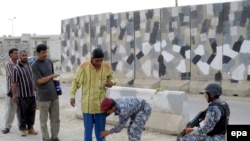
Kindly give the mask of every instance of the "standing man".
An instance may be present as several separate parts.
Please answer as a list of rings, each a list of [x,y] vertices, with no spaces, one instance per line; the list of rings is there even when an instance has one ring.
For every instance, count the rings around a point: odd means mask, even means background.
[[[58,137],[60,127],[59,110],[59,102],[57,93],[55,88],[53,79],[60,75],[54,74],[53,71],[53,65],[51,61],[47,59],[47,46],[43,44],[41,44],[36,47],[37,56],[38,56],[37,60],[33,63],[32,68],[32,69],[34,76],[34,80],[36,85],[37,95],[38,106],[40,111],[40,123],[43,141],[60,141]],[[51,136],[50,138],[47,125],[48,117],[50,120],[50,126]]]
[[[184,136],[179,138],[179,140],[186,141],[225,141],[225,134],[227,130],[228,120],[229,122],[230,110],[228,104],[224,101],[219,98],[222,93],[222,90],[220,85],[216,83],[210,83],[205,86],[204,92],[205,94],[205,98],[209,104],[208,107],[206,114],[204,118],[204,123],[202,126],[198,127],[191,128],[187,127],[182,130],[182,133],[184,133]]]
[[[35,88],[32,71],[30,66],[27,62],[28,57],[27,53],[24,49],[23,51],[20,51],[19,55],[20,61],[19,61],[14,69],[13,73],[12,82],[12,86],[13,98],[12,96],[13,101],[17,103],[17,113],[19,121],[19,129],[21,132],[21,136],[26,136],[27,134],[31,134],[35,135],[38,133],[34,130],[33,126],[35,121],[36,105],[36,101],[34,92]]]
[[[124,98],[119,98],[115,100],[108,98],[106,98],[102,101],[101,106],[102,111],[105,111],[108,116],[114,112],[116,113],[114,114],[119,116],[119,121],[117,125],[113,128],[109,130],[103,131],[99,134],[103,137],[105,137],[111,134],[120,132],[121,131],[128,121],[130,119],[129,125],[127,129],[128,137],[129,141],[140,141],[142,132],[147,121],[151,114],[152,109],[151,108],[150,104],[145,101],[144,99],[140,99],[135,97],[122,97]]]
[[[92,141],[92,131],[95,126],[95,135],[97,141],[105,141],[105,138],[101,137],[100,134],[101,131],[105,130],[106,118],[106,114],[102,112],[100,108],[101,102],[106,96],[106,88],[112,87],[115,83],[112,74],[112,70],[108,63],[103,61],[104,55],[103,50],[99,48],[93,49],[91,60],[83,63],[79,66],[74,77],[70,93],[70,103],[74,108],[75,104],[75,98],[76,90],[82,87],[81,102],[82,111],[83,115],[83,121],[85,130],[84,133],[84,141]]]
[[[6,75],[7,91],[6,102],[5,109],[6,109],[4,118],[5,122],[5,127],[2,131],[3,134],[5,134],[9,133],[11,126],[14,120],[16,111],[17,109],[17,105],[12,100],[11,84],[11,80],[13,73],[13,69],[17,63],[18,57],[18,49],[14,48],[11,48],[8,53],[10,58],[6,63],[5,65]]]

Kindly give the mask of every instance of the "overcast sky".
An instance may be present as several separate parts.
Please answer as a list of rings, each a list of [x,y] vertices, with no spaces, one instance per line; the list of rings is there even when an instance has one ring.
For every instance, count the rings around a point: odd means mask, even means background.
[[[21,36],[22,33],[27,33],[41,35],[53,35],[60,34],[61,20],[79,16],[95,14],[110,12],[114,13],[121,12],[148,9],[168,7],[175,7],[175,0],[60,0],[9,0],[0,0],[0,38],[4,35],[12,35],[12,21],[13,21],[13,28],[14,36]],[[192,5],[212,3],[220,3],[224,2],[241,1],[239,0],[178,0],[178,6],[188,5]],[[11,20],[15,17],[17,17],[13,20]]]

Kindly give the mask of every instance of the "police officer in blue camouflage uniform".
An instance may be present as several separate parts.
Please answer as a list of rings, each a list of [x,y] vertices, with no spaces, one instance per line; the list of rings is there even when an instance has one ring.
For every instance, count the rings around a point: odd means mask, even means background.
[[[144,99],[140,99],[135,97],[123,97],[125,98],[120,98],[113,100],[115,99],[106,98],[102,101],[101,106],[102,111],[106,112],[107,114],[108,115],[114,113],[119,116],[119,121],[117,125],[113,128],[109,130],[103,131],[102,131],[100,136],[105,137],[110,134],[115,133],[117,133],[121,131],[128,121],[130,118],[130,121],[127,130],[129,141],[140,141],[141,135],[145,125],[147,121],[151,114],[151,108],[150,104],[145,101]]]
[[[204,92],[205,96],[205,97],[208,103],[209,103],[205,117],[203,121],[204,123],[202,126],[198,127],[190,128],[188,127],[184,128],[182,132],[186,135],[180,138],[180,140],[185,141],[225,141],[225,135],[227,128],[228,120],[229,122],[230,110],[228,104],[224,101],[219,98],[222,93],[222,90],[220,85],[216,83],[210,83],[205,86]]]

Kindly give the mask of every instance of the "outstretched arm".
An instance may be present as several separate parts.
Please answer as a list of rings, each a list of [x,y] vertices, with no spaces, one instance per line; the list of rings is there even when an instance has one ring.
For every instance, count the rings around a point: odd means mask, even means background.
[[[106,130],[101,132],[101,137],[105,137],[113,133],[117,133],[121,131],[124,127],[129,119],[130,118],[124,118],[120,116],[119,118],[119,122],[118,123],[115,127],[110,130]]]

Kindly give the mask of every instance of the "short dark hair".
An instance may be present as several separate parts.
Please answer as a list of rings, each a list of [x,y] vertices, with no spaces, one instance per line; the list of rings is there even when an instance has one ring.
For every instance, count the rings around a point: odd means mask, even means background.
[[[38,44],[36,48],[36,52],[38,52],[38,53],[42,51],[46,51],[47,50],[47,46],[44,44],[40,44],[39,45]]]
[[[92,57],[95,58],[103,58],[104,57],[104,53],[102,49],[100,48],[95,48],[92,53]]]
[[[9,57],[11,53],[12,54],[14,51],[18,51],[18,49],[17,48],[11,48],[8,53]]]
[[[21,50],[20,49],[19,54],[23,53],[27,53],[27,51],[25,50]]]
[[[116,103],[114,99],[111,99],[111,107],[116,106]]]

